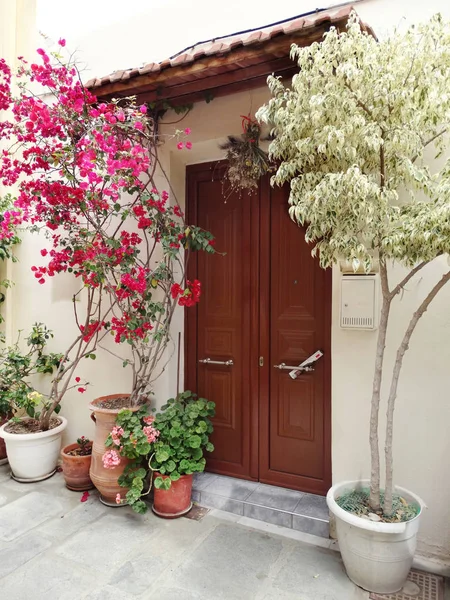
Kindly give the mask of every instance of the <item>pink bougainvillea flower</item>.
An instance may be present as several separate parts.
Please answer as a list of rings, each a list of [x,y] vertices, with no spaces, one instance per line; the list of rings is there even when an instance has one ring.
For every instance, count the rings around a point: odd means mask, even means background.
[[[185,145],[188,150],[190,150],[192,148],[192,144],[189,140]]]
[[[144,127],[142,122],[138,121],[137,120],[134,124],[134,128],[142,131]]]
[[[61,47],[65,47],[66,45],[66,40],[62,38],[61,37],[58,41],[58,43]]]
[[[191,128],[187,127],[188,128],[185,128],[184,132],[186,135],[190,135],[191,131]]]
[[[40,253],[44,258],[48,253],[47,249],[41,249]]]
[[[147,112],[147,106],[144,104],[140,106],[140,112],[144,114],[148,113]]]
[[[184,144],[183,142],[179,142],[177,145],[177,147],[180,151],[181,150],[184,148]]]
[[[40,278],[38,281],[38,283],[42,285],[43,284],[45,283],[45,279],[44,278]]]
[[[75,382],[79,383],[81,379],[79,378],[81,377],[75,377]]]
[[[79,387],[78,390],[79,393],[84,393],[86,390],[87,389],[83,387]]]
[[[114,450],[107,450],[103,456],[102,459],[103,466],[107,469],[112,469],[119,465],[120,463],[120,457],[118,453]]]
[[[80,502],[86,502],[88,499],[90,495],[88,491],[85,491],[82,495],[81,500],[80,498]]]

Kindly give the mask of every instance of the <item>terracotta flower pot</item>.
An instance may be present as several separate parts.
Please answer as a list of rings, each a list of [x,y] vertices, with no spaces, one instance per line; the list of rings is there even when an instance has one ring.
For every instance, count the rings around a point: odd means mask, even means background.
[[[80,447],[75,443],[67,446],[61,450],[62,466],[64,476],[67,488],[74,491],[84,491],[92,489],[94,486],[90,478],[89,473],[91,462],[91,455],[71,455],[67,453]]]
[[[155,514],[164,518],[174,518],[181,517],[192,509],[191,495],[192,491],[193,475],[182,475],[178,481],[172,481],[170,488],[166,490],[154,488],[154,501],[152,509]],[[154,472],[154,478],[161,476],[164,480],[167,477]]]
[[[130,462],[128,458],[120,457],[120,462],[115,468],[105,468],[102,460],[105,453],[108,449],[105,446],[105,442],[112,429],[115,425],[117,416],[122,408],[114,409],[102,408],[97,405],[108,400],[112,400],[130,396],[122,393],[100,397],[92,401],[89,407],[93,412],[91,416],[96,425],[93,443],[92,457],[90,471],[90,477],[94,485],[100,493],[100,500],[105,504],[109,506],[118,506],[115,499],[118,493],[123,498],[128,490],[118,484],[118,479],[123,472],[125,467]],[[140,406],[129,409],[135,411],[139,410]]]

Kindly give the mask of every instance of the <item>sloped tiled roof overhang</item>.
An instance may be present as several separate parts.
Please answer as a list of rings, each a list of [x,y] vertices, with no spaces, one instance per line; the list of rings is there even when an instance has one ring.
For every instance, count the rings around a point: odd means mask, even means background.
[[[140,68],[117,71],[105,77],[92,79],[85,84],[100,99],[118,98],[136,95],[140,101],[148,102],[169,101],[173,106],[182,105],[257,87],[264,85],[269,74],[291,77],[298,69],[289,56],[292,43],[305,46],[322,39],[324,33],[332,26],[344,29],[353,7],[349,5],[339,9],[318,11],[244,33],[234,34],[222,38],[201,43],[187,49],[170,58],[158,63],[150,63]]]

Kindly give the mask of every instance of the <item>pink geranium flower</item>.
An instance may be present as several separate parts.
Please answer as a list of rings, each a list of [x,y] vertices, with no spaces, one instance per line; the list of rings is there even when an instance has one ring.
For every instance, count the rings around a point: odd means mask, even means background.
[[[103,456],[102,458],[103,466],[107,469],[112,469],[120,465],[120,457],[118,453],[114,450],[107,450]]]
[[[152,443],[156,441],[156,440],[159,436],[160,432],[154,428],[150,425],[143,428],[143,432],[146,436],[149,443]]]

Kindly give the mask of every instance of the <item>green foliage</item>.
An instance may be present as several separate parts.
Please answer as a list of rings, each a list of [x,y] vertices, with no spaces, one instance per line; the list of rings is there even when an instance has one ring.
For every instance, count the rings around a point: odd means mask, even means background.
[[[7,237],[0,239],[0,260],[3,261],[10,259],[15,263],[17,260],[13,253],[13,247],[22,241],[17,235],[14,235],[10,238]],[[13,207],[14,198],[9,194],[8,194],[0,198],[0,222],[3,221],[3,216],[6,211],[12,209]],[[0,280],[0,305],[4,302],[6,298],[5,291],[3,291],[12,286],[12,282],[7,279]],[[4,318],[2,314],[0,314],[0,323],[4,323]]]
[[[84,436],[82,436],[76,440],[79,447],[80,455],[84,456],[91,455],[92,453],[92,443],[89,439]]]
[[[358,516],[368,515],[371,511],[369,507],[369,500],[370,492],[369,488],[362,488],[357,490],[349,490],[336,499],[336,503],[344,510],[352,513]],[[397,522],[408,521],[416,517],[420,511],[420,506],[416,503],[409,503],[402,497],[398,494],[394,494],[393,499],[393,511],[390,517],[381,515],[383,522]],[[381,490],[381,507],[384,507],[384,492]]]
[[[162,408],[162,412],[157,414],[154,425],[159,432],[159,438],[153,445],[153,453],[150,463],[151,469],[167,477],[156,477],[155,482],[155,488],[169,489],[171,481],[176,481],[182,475],[204,471],[205,465],[204,450],[211,451],[215,448],[209,441],[213,428],[210,418],[215,415],[215,404],[202,398],[197,398],[191,391],[187,391],[174,398],[170,399]]]
[[[10,417],[20,410],[25,410],[28,415],[33,418],[39,418],[41,408],[47,406],[47,401],[43,395],[36,392],[29,380],[31,376],[39,374],[52,374],[60,365],[63,355],[45,352],[47,341],[53,337],[53,333],[42,323],[34,324],[30,333],[26,340],[28,350],[23,353],[20,347],[20,338],[11,346],[0,349],[0,417],[5,418]],[[0,342],[4,344],[4,337]]]
[[[379,42],[362,29],[354,12],[344,33],[332,28],[325,34],[323,42],[304,47],[292,46],[291,54],[300,67],[288,89],[277,77],[268,78],[273,98],[257,112],[257,117],[271,125],[275,138],[270,147],[270,156],[280,163],[272,182],[280,185],[290,181],[290,217],[306,228],[306,240],[312,243],[323,268],[345,257],[357,269],[361,264],[368,271],[375,255],[397,260],[408,266],[423,260],[430,260],[450,250],[450,159],[433,165],[433,172],[427,165],[427,148],[440,156],[448,146],[448,125],[450,117],[450,26],[437,15],[427,23]]]
[[[144,406],[138,411],[122,410],[117,417],[116,426],[107,439],[105,445],[116,450],[119,445],[119,454],[131,460],[119,478],[119,484],[128,489],[125,498],[128,504],[138,512],[145,512],[146,504],[140,499],[150,492],[154,472],[160,473],[154,480],[155,488],[169,490],[172,481],[176,481],[183,475],[203,471],[205,467],[204,451],[212,452],[214,448],[209,439],[213,429],[210,419],[215,413],[215,404],[186,391],[168,401],[154,419],[149,416],[148,406]]]

